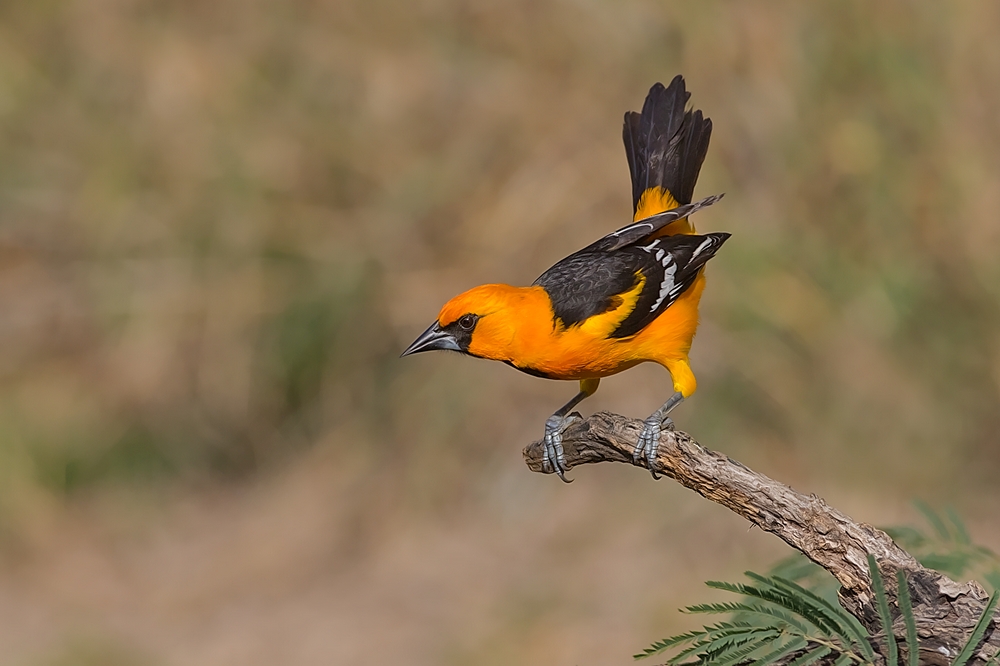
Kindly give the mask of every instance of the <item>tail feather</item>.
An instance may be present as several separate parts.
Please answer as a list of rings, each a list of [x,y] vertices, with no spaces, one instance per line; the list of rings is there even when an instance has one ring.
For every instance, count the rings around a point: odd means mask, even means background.
[[[683,76],[677,75],[666,88],[658,82],[651,88],[640,113],[630,112],[625,114],[623,136],[632,179],[633,203],[636,220],[691,202],[695,185],[707,152],[712,128],[711,120],[703,117],[701,110],[684,111],[691,94],[686,91]]]

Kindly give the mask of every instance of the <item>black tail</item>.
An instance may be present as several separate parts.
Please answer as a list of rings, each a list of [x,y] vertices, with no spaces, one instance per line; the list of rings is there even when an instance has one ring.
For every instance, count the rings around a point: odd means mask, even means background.
[[[657,187],[666,189],[680,205],[691,202],[696,181],[707,152],[712,128],[711,120],[703,117],[701,110],[684,112],[691,93],[686,92],[684,78],[678,74],[666,88],[659,82],[650,89],[641,113],[629,112],[625,113],[623,136],[631,174],[634,212],[638,207],[640,198],[647,189]]]

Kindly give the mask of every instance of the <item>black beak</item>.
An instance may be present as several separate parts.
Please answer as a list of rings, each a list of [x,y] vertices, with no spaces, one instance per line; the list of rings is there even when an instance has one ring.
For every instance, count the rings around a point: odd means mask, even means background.
[[[463,351],[453,336],[440,328],[437,322],[435,322],[409,346],[406,350],[402,352],[401,357],[420,352],[436,350],[444,350]]]

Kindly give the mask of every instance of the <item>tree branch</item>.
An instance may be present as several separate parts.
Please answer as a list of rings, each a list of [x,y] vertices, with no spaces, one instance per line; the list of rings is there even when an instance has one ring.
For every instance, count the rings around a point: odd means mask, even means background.
[[[781,539],[835,576],[842,586],[840,594],[842,604],[874,633],[879,627],[866,554],[874,554],[884,575],[889,596],[896,598],[895,569],[907,571],[921,642],[921,663],[949,663],[960,649],[985,606],[988,596],[978,582],[958,583],[933,570],[926,569],[882,531],[863,523],[858,523],[814,495],[806,495],[749,468],[723,454],[706,449],[683,431],[664,430],[652,470],[672,478],[700,495],[727,508]],[[577,414],[562,436],[567,468],[599,462],[619,462],[646,467],[645,462],[633,462],[632,453],[644,422],[601,411],[585,420]],[[542,472],[543,442],[537,441],[524,448],[524,458],[531,471]],[[979,655],[980,663],[1000,649],[1000,632],[991,630]],[[894,633],[903,636],[901,624]]]

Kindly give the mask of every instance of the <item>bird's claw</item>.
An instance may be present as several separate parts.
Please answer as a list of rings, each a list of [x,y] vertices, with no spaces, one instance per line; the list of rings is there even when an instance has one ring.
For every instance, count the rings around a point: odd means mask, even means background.
[[[568,425],[578,417],[572,414],[565,417],[553,415],[546,420],[545,427],[543,461],[543,472],[555,472],[563,482],[569,483],[573,481],[566,478],[565,473],[567,471],[562,443],[562,434]]]
[[[644,420],[644,427],[633,453],[633,462],[638,465],[645,458],[646,465],[654,479],[660,479],[654,468],[654,463],[657,458],[657,450],[661,434],[664,429],[673,430],[673,421],[669,418],[661,418],[654,415]]]

